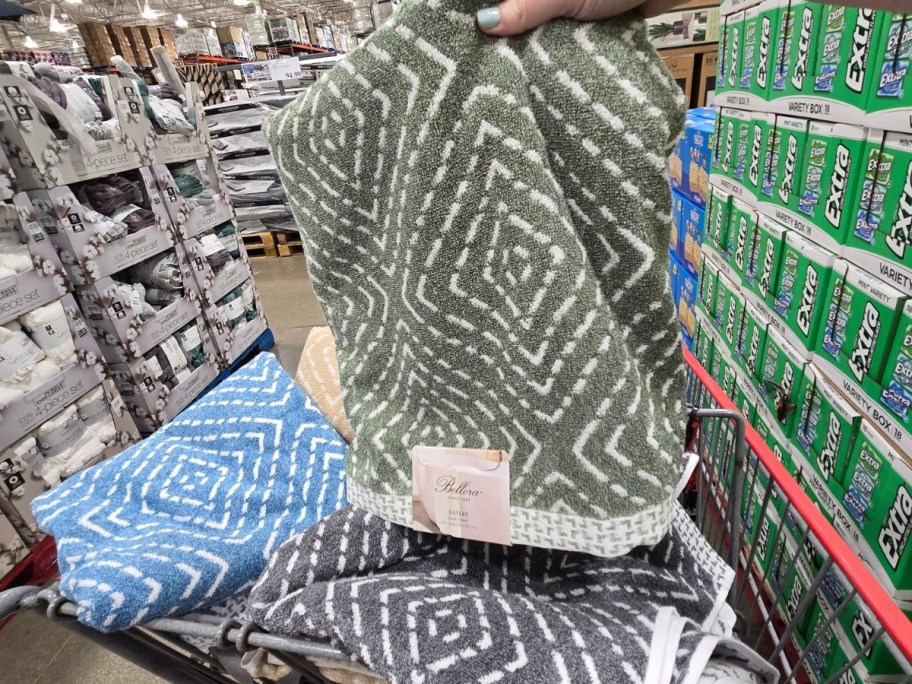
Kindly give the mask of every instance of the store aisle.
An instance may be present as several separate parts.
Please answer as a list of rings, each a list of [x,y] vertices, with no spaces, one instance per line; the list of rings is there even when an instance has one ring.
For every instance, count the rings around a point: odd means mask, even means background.
[[[29,612],[18,616],[0,631],[0,661],[3,671],[2,681],[18,684],[155,684],[165,681],[34,612]],[[287,372],[293,376],[306,338],[315,326],[326,325],[312,290],[306,268],[305,257],[301,256],[253,259],[252,263],[254,276],[276,344],[274,351]]]
[[[314,327],[326,324],[318,303],[312,290],[304,255],[291,257],[252,259],[254,279],[263,302],[267,319],[276,339],[276,345],[273,350],[288,373],[294,376],[305,340]]]

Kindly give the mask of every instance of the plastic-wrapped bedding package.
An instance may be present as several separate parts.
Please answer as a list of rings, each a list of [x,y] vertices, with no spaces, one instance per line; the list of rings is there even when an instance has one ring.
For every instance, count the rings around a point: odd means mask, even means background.
[[[100,385],[93,390],[77,400],[75,404],[80,417],[88,429],[101,441],[107,444],[116,436],[116,429],[108,400],[102,386]]]
[[[220,237],[214,232],[207,232],[197,237],[196,240],[200,247],[201,252],[207,261],[213,272],[217,273],[234,260]]]
[[[264,179],[260,180],[250,179],[242,180],[226,179],[225,183],[228,189],[230,198],[236,208],[246,205],[259,204],[274,204],[287,202],[287,196],[283,187],[276,179]]]
[[[247,321],[246,313],[241,288],[236,288],[227,294],[220,300],[216,304],[218,311],[230,330],[234,329]]]
[[[194,369],[205,363],[205,354],[202,343],[202,339],[198,325],[196,321],[192,321],[179,331],[176,336],[188,362],[188,369]]]
[[[229,159],[220,159],[218,163],[220,172],[228,178],[240,179],[249,176],[259,176],[268,175],[277,177],[278,174],[274,158],[267,150],[262,153],[243,157],[233,157]]]
[[[4,408],[27,392],[37,388],[60,372],[61,367],[46,356],[45,352],[27,335],[18,322],[12,321],[0,326],[0,408]]]
[[[87,182],[78,189],[77,197],[115,224],[111,227],[111,234],[106,241],[124,236],[120,233],[127,232],[132,233],[155,224],[155,215],[152,210],[137,204],[143,201],[142,193],[137,183],[121,175],[113,175],[105,178]],[[125,226],[126,230],[122,232],[118,227]]]
[[[119,122],[94,87],[102,88],[96,79],[89,79],[75,68],[46,64],[36,65],[28,80],[31,85],[63,110],[62,115],[58,109],[57,114],[49,112],[40,99],[38,105],[43,118],[58,139],[66,138],[65,127],[70,126],[82,126],[89,135],[97,140],[115,139],[119,134]],[[68,118],[70,122],[64,122],[60,118]]]
[[[170,98],[163,99],[152,93],[147,84],[142,81],[136,81],[137,87],[144,104],[146,113],[158,133],[172,133],[184,135],[191,135],[196,129],[185,115],[180,101]]]
[[[286,204],[261,204],[260,205],[240,206],[235,206],[236,217],[238,221],[249,221],[258,220],[263,221],[273,218],[280,218],[290,216],[290,210]]]
[[[167,251],[149,258],[127,269],[126,273],[129,279],[135,284],[141,284],[148,288],[154,288],[174,290],[179,290],[183,288],[183,282],[179,258],[175,251]]]
[[[100,438],[100,431],[89,430],[80,415],[76,404],[69,406],[60,413],[37,428],[35,434],[39,447],[46,460],[46,467],[42,477],[51,482],[59,478],[65,478],[73,475],[102,454],[106,445]]]
[[[241,294],[241,299],[244,309],[245,317],[247,321],[251,321],[256,318],[257,312],[256,306],[255,291],[252,280],[247,280],[240,286]]]
[[[232,222],[228,222],[215,228],[214,232],[232,259],[240,259],[240,244],[237,230]]]
[[[242,129],[231,135],[227,135],[219,137],[213,137],[211,141],[211,145],[218,155],[224,155],[243,152],[256,149],[267,149],[265,137],[260,129],[255,127],[246,129]]]
[[[168,166],[174,182],[182,196],[186,199],[188,204],[191,208],[212,203],[216,192],[201,160]]]
[[[33,265],[30,253],[17,222],[11,221],[7,222],[0,222],[0,281],[31,269]]]
[[[74,363],[76,359],[74,342],[65,310],[59,299],[37,308],[21,316],[19,320],[23,328],[27,331],[30,338],[44,351],[48,358],[62,368]]]
[[[207,110],[206,119],[210,132],[215,132],[233,129],[246,129],[261,126],[266,117],[276,109],[257,103],[245,103],[241,106],[234,104],[224,107],[212,107]]]
[[[127,308],[142,319],[148,319],[154,317],[156,313],[156,309],[146,298],[146,287],[141,283],[129,283],[120,281],[115,279],[113,283],[105,293],[108,297],[115,298],[126,303]]]

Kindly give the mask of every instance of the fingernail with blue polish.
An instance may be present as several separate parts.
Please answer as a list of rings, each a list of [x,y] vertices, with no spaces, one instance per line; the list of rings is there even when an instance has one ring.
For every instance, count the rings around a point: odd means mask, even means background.
[[[476,15],[477,21],[479,26],[484,29],[491,29],[497,26],[500,22],[501,18],[500,9],[497,7],[488,7],[478,11]]]

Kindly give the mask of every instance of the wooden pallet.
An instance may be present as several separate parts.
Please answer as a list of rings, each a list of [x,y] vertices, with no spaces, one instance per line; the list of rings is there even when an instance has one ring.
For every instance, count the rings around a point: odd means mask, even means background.
[[[291,256],[303,253],[303,247],[300,237],[297,233],[285,233],[262,232],[241,234],[249,257],[280,257]]]
[[[276,244],[279,256],[290,256],[298,254],[303,254],[303,246],[299,234],[295,233],[289,233],[282,232],[275,234]]]
[[[278,256],[274,234],[270,232],[262,232],[258,233],[242,233],[241,235],[247,254],[251,257],[269,257],[273,258]]]

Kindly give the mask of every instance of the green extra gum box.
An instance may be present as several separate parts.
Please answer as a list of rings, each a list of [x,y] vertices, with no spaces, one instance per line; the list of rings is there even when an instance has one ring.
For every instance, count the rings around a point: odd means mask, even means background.
[[[866,165],[853,226],[847,235],[844,257],[912,297],[912,134],[872,132],[869,136],[865,157]]]
[[[804,175],[800,183],[797,196],[791,196],[787,207],[774,216],[788,227],[801,233],[835,253],[840,254],[850,229],[855,221],[855,212],[866,166],[865,154],[867,134],[863,127],[811,121],[809,125],[804,160]]]
[[[909,71],[912,54],[912,13],[890,15],[884,14],[884,23],[878,41],[872,49],[870,67],[872,82],[869,93],[864,124],[869,127],[895,131],[912,132],[912,76]],[[889,25],[885,22],[889,16]]]
[[[816,36],[820,30],[823,5],[807,0],[792,0],[789,5],[783,12],[786,16],[787,52],[784,53],[785,61],[785,72],[780,83],[775,83],[770,94],[770,110],[778,113],[802,116],[812,116],[811,112],[806,110],[801,98],[812,91],[813,83],[813,73],[816,60],[817,46]]]
[[[758,206],[768,214],[774,215],[777,207],[788,207],[792,196],[797,195],[804,175],[805,152],[809,122],[804,118],[776,116],[775,125],[771,132],[767,166],[768,177],[758,197]]]
[[[755,204],[756,196],[753,190],[749,187],[747,179],[748,166],[750,162],[753,127],[753,113],[735,109],[725,109],[723,114],[722,133],[724,138],[721,145],[720,175],[714,179],[715,183],[734,197],[750,205]]]
[[[751,301],[745,300],[742,312],[742,320],[739,334],[734,351],[735,358],[740,362],[742,368],[748,377],[756,384],[760,378],[760,362],[763,357],[769,324],[769,320],[765,312]]]
[[[762,42],[764,27],[761,6],[757,5],[729,17],[730,27],[727,23],[726,37],[732,42],[727,43],[724,52],[728,58],[726,68],[726,86],[723,92],[716,91],[717,103],[722,106],[750,110],[758,110],[765,99],[765,92],[757,92],[756,79],[759,71],[768,73],[771,37],[771,27],[766,24],[766,44]],[[729,46],[733,50],[737,47],[742,52],[736,60],[729,50]],[[734,79],[730,78],[733,69],[737,69]],[[761,60],[761,52],[764,56]]]
[[[846,262],[838,260],[834,266],[827,297],[827,310],[823,333],[819,338],[815,357],[822,370],[839,386],[844,379],[860,388],[869,383],[879,384],[894,343],[905,303],[905,296],[887,284]]]
[[[816,40],[816,58],[810,88],[799,101],[802,107],[799,111],[810,117],[845,123],[861,125],[864,119],[865,107],[872,85],[877,80],[873,69],[869,68],[871,51],[878,43],[882,28],[887,22],[889,14],[868,9],[850,8],[837,4],[827,4],[823,6]]]
[[[912,531],[912,467],[905,456],[894,447],[867,421],[863,421],[852,451],[845,476],[845,493],[841,503],[846,515],[837,518],[837,526],[845,527],[849,533],[848,540],[875,569],[875,573],[888,591],[897,599],[912,600],[912,546],[909,542]]]
[[[764,181],[768,181],[770,176],[769,166],[771,159],[770,149],[775,132],[775,126],[776,118],[774,114],[758,112],[753,112],[750,131],[750,145],[747,170],[743,180],[742,184],[757,202],[761,199],[764,185]]]
[[[796,421],[799,386],[806,362],[802,355],[773,328],[769,328],[760,369],[760,379],[758,389],[767,409],[776,419],[785,437],[791,439]]]
[[[748,286],[750,296],[770,309],[774,306],[774,289],[779,279],[780,271],[785,245],[786,229],[775,221],[760,213],[754,233],[754,247],[751,261],[754,272],[753,280]]]
[[[727,251],[729,255],[728,264],[732,270],[728,275],[739,285],[745,282],[745,278],[751,255],[751,250],[753,242],[753,235],[757,218],[756,212],[748,205],[737,199],[733,199],[729,226]]]
[[[724,29],[721,33],[719,60],[717,64],[716,93],[717,98],[728,91],[735,90],[741,72],[742,46],[741,40],[743,27],[744,11],[728,15],[725,19]]]
[[[717,262],[726,261],[728,256],[725,252],[728,242],[728,232],[730,220],[731,204],[731,195],[711,184],[706,213],[705,212],[707,226],[704,232],[704,242],[703,246],[704,254],[708,252],[715,254]]]
[[[704,254],[702,261],[701,269],[698,281],[698,289],[696,306],[706,314],[715,311],[715,296],[719,274],[719,269],[708,256]]]
[[[788,232],[785,237],[785,241],[778,279],[774,285],[771,325],[794,346],[798,349],[804,358],[810,359],[817,346],[817,340],[823,329],[827,309],[830,278],[836,256],[796,233]]]
[[[799,393],[799,414],[795,432],[794,443],[827,484],[834,480],[839,484],[843,483],[852,448],[862,417],[838,392],[812,364],[807,364]]]

